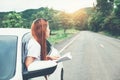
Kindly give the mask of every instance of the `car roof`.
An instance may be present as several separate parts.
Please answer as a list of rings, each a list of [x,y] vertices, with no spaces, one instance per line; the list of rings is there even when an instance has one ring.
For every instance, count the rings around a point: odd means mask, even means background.
[[[27,33],[30,32],[30,29],[24,28],[0,28],[0,35],[9,35],[22,36]]]

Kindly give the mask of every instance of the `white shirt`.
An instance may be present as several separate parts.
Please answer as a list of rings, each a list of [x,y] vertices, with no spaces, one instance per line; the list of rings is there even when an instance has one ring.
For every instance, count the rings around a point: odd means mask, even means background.
[[[28,43],[28,48],[27,46],[28,52],[27,56],[35,57],[37,59],[35,60],[40,60],[40,56],[41,48],[40,44],[33,38],[31,38]]]

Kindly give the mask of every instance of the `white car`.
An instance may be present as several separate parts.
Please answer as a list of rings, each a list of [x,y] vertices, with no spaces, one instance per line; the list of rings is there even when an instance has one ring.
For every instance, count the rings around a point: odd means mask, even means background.
[[[59,63],[54,62],[56,61],[39,61],[39,63],[35,63],[31,66],[31,70],[29,71],[27,71],[24,63],[25,58],[27,54],[26,46],[30,38],[31,38],[30,29],[18,28],[0,28],[0,80],[30,80],[28,79],[33,80],[45,80],[45,75],[48,75],[48,80],[63,80],[63,66],[61,62]],[[48,41],[47,43],[48,47],[50,50],[48,51],[52,51],[50,55],[54,55],[54,52],[55,54],[57,50],[53,48],[52,50],[51,47]]]

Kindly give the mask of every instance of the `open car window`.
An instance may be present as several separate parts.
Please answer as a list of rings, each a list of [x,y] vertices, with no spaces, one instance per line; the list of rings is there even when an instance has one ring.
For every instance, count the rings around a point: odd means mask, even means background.
[[[14,76],[16,67],[16,62],[17,48],[17,36],[11,36],[7,35],[9,36],[4,35],[0,35],[0,80],[8,80]]]
[[[41,61],[35,62],[32,64],[31,65],[30,69],[27,70],[25,64],[25,59],[27,56],[28,51],[27,48],[28,43],[31,38],[31,34],[29,33],[27,33],[23,36],[22,41],[22,68],[23,72],[22,70],[23,74],[23,80],[25,80],[36,77],[41,76],[49,75],[50,74],[54,72],[57,66],[58,65],[54,62],[50,61]],[[51,47],[51,45],[47,40],[47,45],[50,46],[46,48],[49,49],[48,52],[50,52],[51,48],[50,50]]]

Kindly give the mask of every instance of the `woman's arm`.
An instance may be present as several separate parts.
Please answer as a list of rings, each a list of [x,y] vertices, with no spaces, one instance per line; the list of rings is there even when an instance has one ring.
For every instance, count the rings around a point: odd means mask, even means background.
[[[28,66],[36,59],[34,57],[28,56],[27,57],[25,61],[25,64],[28,69]]]

